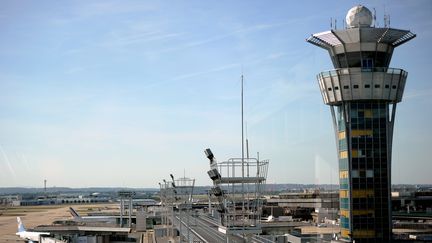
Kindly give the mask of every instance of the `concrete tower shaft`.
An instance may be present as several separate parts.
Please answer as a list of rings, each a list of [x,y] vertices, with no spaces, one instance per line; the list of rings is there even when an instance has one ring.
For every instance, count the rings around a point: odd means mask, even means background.
[[[317,77],[324,103],[330,106],[338,147],[340,193],[341,237],[349,241],[362,242],[390,242],[392,237],[391,204],[391,161],[393,128],[396,109],[396,105],[402,98],[407,77],[407,72],[401,69],[389,67],[393,52],[396,47],[414,38],[415,34],[410,31],[390,28],[377,28],[371,27],[372,22],[369,15],[370,11],[362,6],[356,6],[350,10],[347,16],[348,29],[334,30],[313,34],[307,41],[328,51],[335,69],[330,71],[321,72]]]

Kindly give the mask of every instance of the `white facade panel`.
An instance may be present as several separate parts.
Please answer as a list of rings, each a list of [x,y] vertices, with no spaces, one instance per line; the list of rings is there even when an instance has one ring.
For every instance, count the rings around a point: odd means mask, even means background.
[[[338,54],[346,52],[344,50],[344,46],[343,45],[339,45],[337,46],[336,46],[332,49],[334,49],[334,53]]]
[[[389,69],[388,72],[379,72],[363,71],[360,69],[340,69],[338,70],[325,72],[318,76],[320,86],[323,99],[326,104],[336,104],[344,101],[357,100],[382,100],[392,102],[400,102],[402,98],[407,75],[405,71],[398,69]],[[351,74],[343,74],[348,72]]]
[[[376,43],[372,42],[374,43],[366,42],[368,43],[361,43],[361,50],[364,51],[375,51],[376,47]]]
[[[360,52],[360,43],[347,43],[346,45],[345,43],[346,51],[347,52]]]

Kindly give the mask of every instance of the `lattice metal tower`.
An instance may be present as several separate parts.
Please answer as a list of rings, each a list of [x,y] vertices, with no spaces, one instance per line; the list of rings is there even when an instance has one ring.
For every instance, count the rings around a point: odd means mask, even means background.
[[[262,203],[261,194],[266,181],[269,161],[267,160],[260,160],[253,158],[233,158],[223,162],[217,162],[213,154],[210,149],[205,149],[206,157],[210,160],[210,169],[208,173],[214,184],[211,192],[218,200],[217,210],[220,215],[221,225],[218,230],[227,234],[227,238],[231,235],[238,234],[243,235],[246,240],[254,234],[259,234],[262,232],[260,223],[262,211]]]
[[[165,180],[163,180],[160,184],[159,182],[160,190],[160,196],[162,207],[162,225],[164,225],[166,230],[165,234],[163,235],[167,237],[167,238],[176,239],[177,235],[174,228],[174,210],[175,196],[173,183]]]
[[[174,200],[175,198],[174,204],[178,210],[178,216],[179,222],[178,226],[180,234],[180,242],[186,241],[187,242],[191,242],[192,238],[190,228],[190,220],[192,208],[193,198],[193,194],[195,183],[195,179],[191,178],[184,177],[176,179],[175,180],[172,174],[171,177],[173,182],[172,184],[174,188]]]
[[[333,30],[314,34],[306,41],[328,51],[334,66],[335,70],[320,73],[317,77],[324,103],[330,106],[338,148],[340,191],[341,236],[344,240],[359,242],[391,242],[392,234],[391,201],[391,166],[392,140],[396,108],[396,104],[401,101],[407,77],[407,72],[401,69],[389,68],[390,61],[395,48],[416,37],[411,31],[385,27],[377,28],[372,25],[374,17],[369,9],[363,6],[359,5],[350,9],[346,17],[347,29]]]
[[[124,221],[125,212],[126,212],[127,220],[128,227],[131,227],[132,223],[133,205],[133,198],[136,194],[136,192],[130,191],[120,191],[118,192],[118,196],[120,199],[120,227],[123,227]],[[126,205],[127,202],[127,207]]]

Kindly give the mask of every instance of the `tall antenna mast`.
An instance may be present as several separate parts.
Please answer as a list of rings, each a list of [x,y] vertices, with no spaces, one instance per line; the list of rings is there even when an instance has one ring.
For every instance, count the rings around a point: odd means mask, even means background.
[[[241,120],[242,140],[241,145],[242,143],[241,153],[242,151],[242,214],[246,213],[245,212],[245,205],[244,182],[244,96],[243,92],[244,86],[244,77],[242,72],[241,79]],[[243,219],[243,233],[245,229],[245,223]]]
[[[244,159],[244,96],[243,92],[244,78],[242,73],[241,78],[241,132],[242,140],[241,144],[242,160],[242,173],[243,173]],[[241,175],[244,176],[243,174]]]
[[[246,148],[246,159],[249,159],[249,152],[248,137],[248,133],[247,120],[245,123],[245,132]]]

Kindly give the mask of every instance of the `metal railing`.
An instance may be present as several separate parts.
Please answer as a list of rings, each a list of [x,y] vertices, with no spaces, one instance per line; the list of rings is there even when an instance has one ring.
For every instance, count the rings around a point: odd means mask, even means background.
[[[359,68],[342,68],[324,71],[319,74],[322,78],[333,76],[331,77],[337,76],[355,74],[363,72],[380,72],[384,73],[397,75],[401,75],[405,77],[407,76],[407,72],[402,69],[396,68],[379,67],[369,68],[363,68],[357,67]]]

